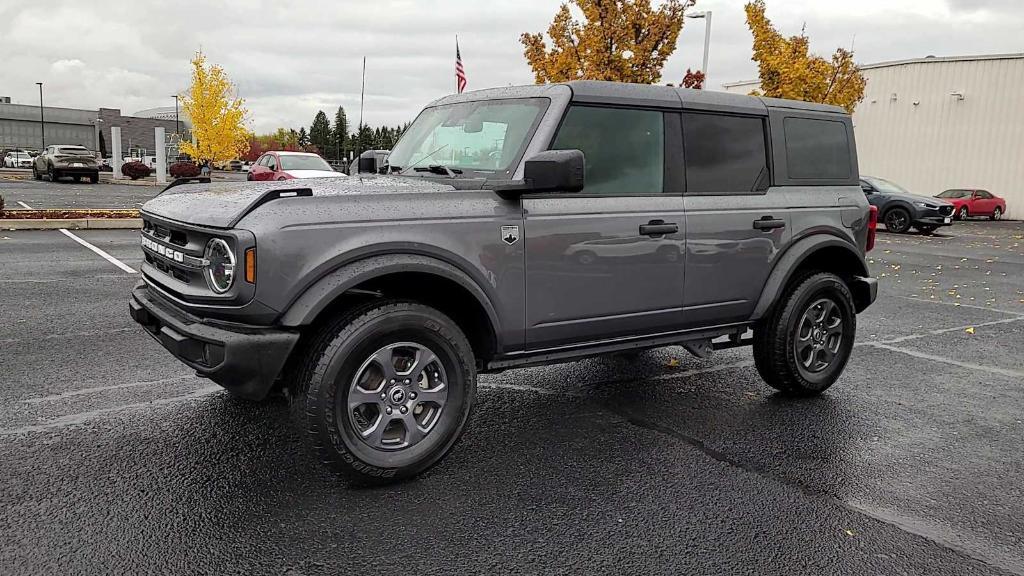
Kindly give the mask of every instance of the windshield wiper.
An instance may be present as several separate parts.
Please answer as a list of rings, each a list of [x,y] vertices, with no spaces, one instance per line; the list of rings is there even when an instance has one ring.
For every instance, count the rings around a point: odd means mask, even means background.
[[[406,172],[411,169],[413,169],[424,161],[431,157],[438,152],[448,147],[448,144],[443,144],[443,145],[434,150],[421,158],[413,164],[401,170],[400,175]]]
[[[413,167],[414,171],[419,172],[431,172],[431,173],[453,177],[458,174],[462,174],[464,170],[457,168],[450,168],[444,165],[434,164],[427,167]]]

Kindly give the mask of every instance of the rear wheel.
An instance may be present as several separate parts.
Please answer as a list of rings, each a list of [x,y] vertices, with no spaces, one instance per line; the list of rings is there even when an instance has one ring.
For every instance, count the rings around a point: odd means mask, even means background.
[[[1002,214],[1002,210],[1001,208],[997,206],[993,211],[993,213],[991,217],[991,220],[996,221],[1001,219]]]
[[[35,164],[36,163],[33,163],[32,168],[32,174],[34,179],[37,180],[42,180],[42,175],[38,170]]]
[[[842,372],[852,352],[856,329],[856,316],[851,292],[843,280],[832,273],[816,273],[794,283],[782,298],[773,312],[754,331],[754,359],[759,373],[768,385],[782,392],[795,395],[817,395],[833,384]]]
[[[425,471],[443,458],[462,434],[473,404],[476,385],[475,361],[471,346],[457,325],[440,311],[412,302],[381,301],[369,304],[325,327],[313,344],[300,371],[298,389],[306,390],[303,422],[318,456],[353,484],[383,484],[410,477]]]
[[[99,182],[99,173],[98,171],[89,175],[89,181],[94,184],[95,184]]]
[[[52,182],[57,182],[60,176],[58,172],[51,166],[50,166],[48,170],[49,180]]]
[[[906,209],[897,207],[889,210],[885,215],[884,222],[888,231],[896,233],[904,233],[908,231],[911,226],[911,219],[910,214]]]

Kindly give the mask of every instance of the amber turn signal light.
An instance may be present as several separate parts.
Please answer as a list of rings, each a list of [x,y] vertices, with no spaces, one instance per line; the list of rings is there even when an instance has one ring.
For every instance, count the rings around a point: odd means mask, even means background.
[[[255,248],[248,248],[245,252],[245,280],[249,283],[255,284],[256,272],[256,259]]]

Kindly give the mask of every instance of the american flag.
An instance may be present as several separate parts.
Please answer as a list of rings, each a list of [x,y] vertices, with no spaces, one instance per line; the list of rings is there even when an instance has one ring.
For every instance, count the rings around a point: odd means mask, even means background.
[[[467,84],[466,74],[464,69],[458,44],[456,40],[456,52],[455,73],[458,93],[462,93],[465,89]]]

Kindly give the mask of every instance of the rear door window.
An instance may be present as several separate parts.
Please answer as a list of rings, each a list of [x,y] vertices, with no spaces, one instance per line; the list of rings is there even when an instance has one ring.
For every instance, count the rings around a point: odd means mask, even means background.
[[[766,188],[769,181],[765,127],[765,121],[762,117],[725,115],[705,113],[683,113],[684,157],[686,180],[686,193],[691,194],[738,194],[753,193]]]

